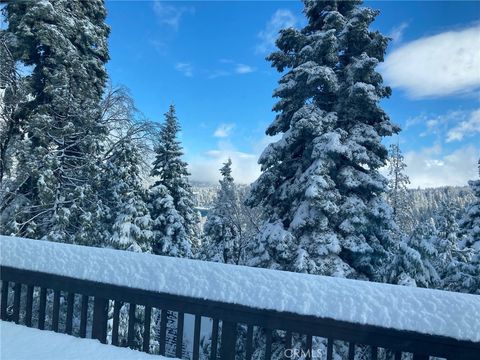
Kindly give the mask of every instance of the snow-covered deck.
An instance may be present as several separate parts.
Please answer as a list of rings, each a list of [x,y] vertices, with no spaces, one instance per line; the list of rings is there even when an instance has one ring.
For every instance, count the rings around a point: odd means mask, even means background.
[[[460,340],[480,342],[480,296],[425,289],[270,270],[128,252],[0,236],[0,265],[146,290],[259,308],[339,320],[348,322],[449,337]]]
[[[98,340],[86,339],[82,339],[71,336],[50,331],[44,331],[10,323],[8,322],[0,321],[0,358],[14,360],[30,360],[34,359],[39,360],[90,360],[94,359],[111,360],[161,360],[166,358],[156,355],[151,355],[134,350],[101,344]]]

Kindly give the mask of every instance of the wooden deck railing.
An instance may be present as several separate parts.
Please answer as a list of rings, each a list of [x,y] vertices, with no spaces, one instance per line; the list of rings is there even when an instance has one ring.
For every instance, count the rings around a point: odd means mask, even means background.
[[[312,349],[312,337],[321,337],[326,339],[327,347],[326,359],[332,359],[334,341],[348,342],[348,359],[353,360],[358,349],[369,349],[371,359],[377,359],[379,348],[391,350],[395,360],[402,359],[402,354],[409,353],[413,354],[413,359],[427,359],[431,356],[452,359],[480,360],[480,343],[461,341],[445,337],[357,324],[289,313],[265,310],[232,304],[154,292],[56,275],[2,266],[0,270],[0,277],[2,281],[0,318],[32,327],[32,313],[36,310],[37,325],[38,329],[45,329],[45,323],[47,303],[47,291],[53,291],[53,299],[50,330],[72,334],[74,313],[74,296],[81,297],[80,323],[76,333],[83,337],[89,336],[107,344],[107,333],[108,307],[113,305],[113,327],[108,341],[113,345],[119,345],[119,320],[120,308],[125,302],[130,304],[127,341],[125,345],[133,347],[134,341],[135,311],[137,306],[144,306],[143,343],[140,350],[150,352],[150,331],[152,309],[161,309],[161,318],[159,332],[159,353],[164,355],[167,329],[167,311],[178,314],[175,356],[179,358],[186,357],[182,350],[184,318],[185,314],[191,314],[195,317],[192,359],[200,359],[200,332],[202,317],[213,319],[209,359],[234,359],[237,340],[237,325],[244,324],[246,331],[244,338],[244,353],[241,358],[250,359],[254,350],[253,339],[254,329],[261,328],[265,330],[264,359],[270,359],[272,351],[272,331],[277,330],[285,331],[283,339],[285,349],[292,347],[292,336],[304,335],[305,353]],[[93,320],[89,322],[87,318],[87,308],[93,299]],[[34,310],[34,287],[37,287],[35,294],[39,294],[39,308]],[[59,316],[66,319],[63,328],[59,328]],[[287,351],[285,355],[294,358],[292,351]],[[61,296],[64,301],[60,304]]]

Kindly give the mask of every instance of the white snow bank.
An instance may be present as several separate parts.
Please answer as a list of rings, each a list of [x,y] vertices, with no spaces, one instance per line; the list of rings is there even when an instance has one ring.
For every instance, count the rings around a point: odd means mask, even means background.
[[[56,274],[142,289],[243,305],[258,308],[275,310],[335,319],[350,322],[452,337],[461,340],[480,341],[480,296],[435,290],[417,288],[279,271],[168,257],[26,239],[0,236],[0,264],[17,268]]]
[[[7,360],[30,360],[34,359],[39,360],[90,360],[94,359],[111,360],[142,360],[167,359],[156,355],[150,355],[139,351],[108,345],[101,344],[99,341],[90,339],[83,339],[63,334],[31,328],[3,321],[0,321],[0,358]]]

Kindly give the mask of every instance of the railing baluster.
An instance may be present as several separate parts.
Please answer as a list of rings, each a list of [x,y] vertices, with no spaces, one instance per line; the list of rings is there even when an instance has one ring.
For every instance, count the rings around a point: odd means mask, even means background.
[[[351,342],[349,343],[348,358],[350,360],[354,360],[355,354],[355,343]]]
[[[228,321],[222,321],[221,347],[221,352],[220,356],[222,360],[234,360],[235,356],[236,332],[236,323]]]
[[[307,353],[306,359],[311,360],[312,358],[312,335],[307,335],[306,343]]]
[[[211,353],[210,360],[217,360],[218,337],[219,319],[213,319],[212,327],[211,342]]]
[[[54,332],[58,332],[59,320],[59,316],[60,296],[60,291],[58,290],[54,290],[53,310],[52,323],[52,329]]]
[[[2,281],[1,298],[1,303],[0,308],[1,306],[0,313],[0,319],[3,320],[7,320],[7,310],[8,298],[9,282],[4,280]]]
[[[144,323],[143,344],[143,351],[149,353],[150,349],[150,337],[151,317],[151,310],[152,310],[150,306],[145,306],[145,310],[144,314],[145,318]]]
[[[251,360],[253,353],[253,325],[248,325],[247,328],[246,350],[246,360]]]
[[[327,360],[332,360],[333,358],[333,346],[334,340],[332,338],[328,338],[327,343]]]
[[[292,349],[292,333],[289,331],[287,331],[285,337],[285,341],[284,356],[286,359],[292,357],[290,356],[289,356]]]
[[[87,321],[88,311],[88,306],[89,296],[87,295],[82,295],[81,313],[80,320],[80,334],[79,334],[81,338],[85,338],[86,336]]]
[[[199,356],[200,338],[201,318],[201,315],[195,315],[194,335],[193,350],[193,360],[199,360]]]
[[[67,310],[66,317],[65,332],[70,335],[72,334],[73,322],[73,316],[74,304],[75,294],[71,292],[69,292],[67,298]]]
[[[161,312],[160,334],[159,354],[161,355],[165,355],[166,340],[167,320],[168,311],[166,309],[162,309]]]
[[[134,332],[135,320],[136,304],[130,302],[129,307],[129,315],[128,324],[127,343],[128,347],[133,348],[134,348],[134,336],[135,330]]]
[[[21,283],[16,282],[14,286],[14,295],[13,314],[13,321],[18,324],[19,322],[20,306],[21,290],[22,288]]]
[[[25,325],[30,328],[32,325],[32,320],[33,302],[33,298],[34,286],[32,285],[27,285],[26,304]]]
[[[377,360],[378,358],[378,348],[376,346],[372,346],[371,349],[371,359],[373,360]]]
[[[183,353],[182,352],[183,342],[183,338],[184,318],[184,313],[180,312],[178,313],[177,322],[176,345],[176,357],[178,358],[182,358]]]
[[[40,290],[40,295],[39,312],[38,325],[38,329],[43,330],[44,330],[45,325],[46,305],[47,289],[43,287]]]
[[[119,322],[120,310],[122,305],[121,301],[115,299],[114,304],[113,322],[112,329],[112,345],[118,346],[119,342],[118,340],[119,330]]]
[[[264,358],[265,360],[269,360],[271,359],[272,351],[272,330],[270,329],[265,329],[265,339],[266,337],[265,350]]]
[[[94,299],[92,331],[92,338],[98,340],[105,345],[106,341],[107,332],[108,310],[109,300],[102,298],[96,296]]]

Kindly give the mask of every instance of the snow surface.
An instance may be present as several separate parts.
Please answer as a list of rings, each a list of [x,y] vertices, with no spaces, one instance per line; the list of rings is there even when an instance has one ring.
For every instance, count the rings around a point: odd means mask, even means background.
[[[101,344],[98,340],[86,339],[82,339],[67,335],[53,332],[36,329],[3,321],[0,321],[0,358],[7,360],[30,360],[34,359],[39,360],[90,360],[94,359],[111,360],[142,360],[167,359],[164,357],[140,352],[135,350],[108,345]]]
[[[460,340],[480,342],[480,296],[435,290],[287,272],[160,256],[34,240],[0,236],[0,265],[61,275],[142,289],[267,309],[335,319],[349,322],[451,337]]]

